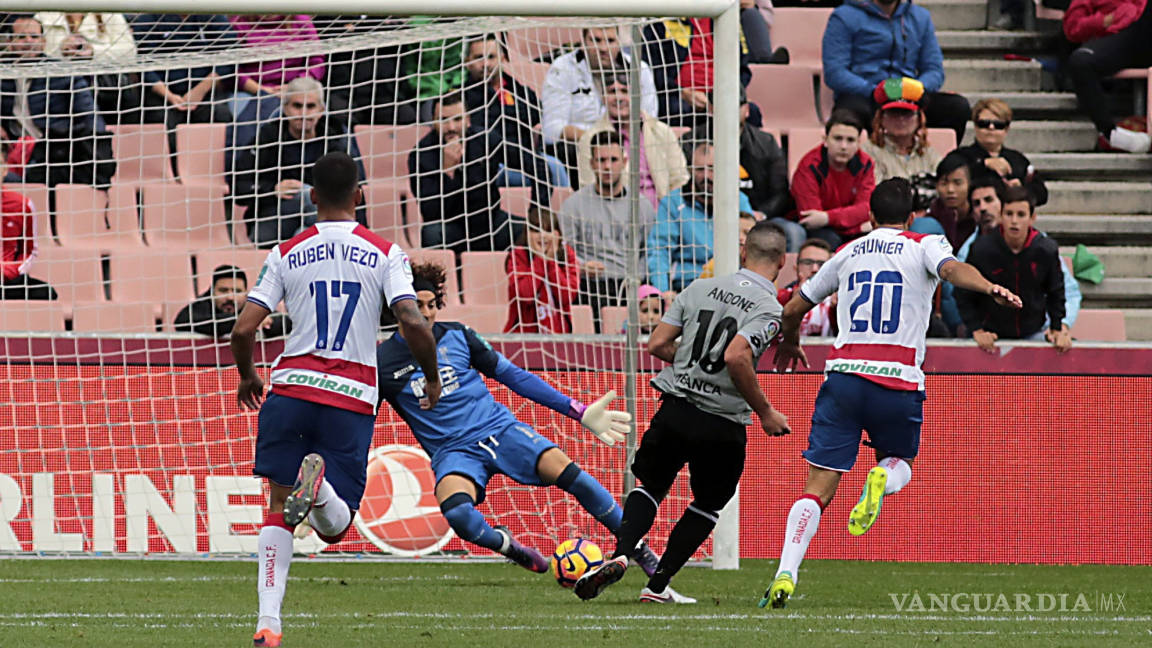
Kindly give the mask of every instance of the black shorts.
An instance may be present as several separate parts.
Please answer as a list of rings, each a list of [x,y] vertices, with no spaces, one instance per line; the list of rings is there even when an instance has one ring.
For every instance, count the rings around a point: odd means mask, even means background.
[[[661,497],[670,489],[678,473],[685,464],[689,466],[690,485],[696,503],[705,510],[720,511],[735,493],[744,467],[746,440],[746,427],[739,423],[701,410],[682,398],[666,395],[642,439],[631,468],[634,475],[653,496]]]

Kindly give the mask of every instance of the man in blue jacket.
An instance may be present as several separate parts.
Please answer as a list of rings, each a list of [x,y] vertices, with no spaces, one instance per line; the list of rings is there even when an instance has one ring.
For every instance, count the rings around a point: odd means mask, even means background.
[[[962,95],[940,92],[945,80],[942,54],[929,11],[922,7],[900,0],[847,0],[830,15],[824,35],[822,55],[826,83],[835,93],[835,108],[845,107],[857,113],[865,124],[870,124],[878,105],[872,98],[877,85],[889,79],[910,78],[919,81],[924,90],[923,106],[929,127],[946,127],[957,131],[957,142],[962,139],[970,113],[969,102]]]

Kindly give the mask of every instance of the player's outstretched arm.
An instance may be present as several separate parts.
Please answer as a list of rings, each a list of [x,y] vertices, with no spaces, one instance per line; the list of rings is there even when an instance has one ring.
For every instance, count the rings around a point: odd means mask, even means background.
[[[759,418],[762,429],[770,436],[781,436],[790,433],[787,423],[787,417],[772,407],[760,387],[755,374],[755,356],[749,341],[741,335],[736,335],[725,351],[724,357],[728,373],[737,389]]]
[[[992,283],[985,279],[978,269],[969,264],[954,260],[944,261],[939,270],[940,277],[945,280],[960,288],[991,296],[1000,305],[1018,309],[1022,307],[1022,302],[1020,298],[1005,287]]]
[[[648,350],[650,354],[668,363],[673,363],[678,346],[677,340],[680,336],[682,327],[672,325],[662,320],[649,337]]]
[[[242,309],[233,328],[230,343],[231,350],[240,376],[237,395],[238,402],[243,408],[258,409],[264,394],[264,383],[256,373],[252,357],[256,333],[260,325],[271,314],[268,309],[253,302],[247,302]]]
[[[410,350],[420,366],[425,376],[425,398],[421,399],[421,407],[426,410],[434,407],[440,397],[441,387],[437,358],[436,343],[431,326],[418,310],[414,299],[406,298],[393,303],[391,308],[398,322],[400,333],[408,345]]]

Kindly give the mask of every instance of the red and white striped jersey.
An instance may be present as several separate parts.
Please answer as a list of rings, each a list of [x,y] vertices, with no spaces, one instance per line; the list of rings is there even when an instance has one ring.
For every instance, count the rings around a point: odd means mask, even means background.
[[[410,260],[402,249],[353,221],[319,222],[271,250],[254,287],[246,299],[272,311],[282,299],[294,326],[280,357],[274,362],[270,382],[274,393],[368,414],[374,413],[377,403],[377,380],[376,345],[381,309],[405,298],[414,298]]]
[[[870,233],[843,246],[799,291],[811,303],[819,304],[835,291],[838,295],[837,314],[840,330],[825,367],[826,372],[853,373],[893,390],[924,390],[924,376],[921,367],[925,350],[925,339],[941,265],[954,258],[951,246],[944,236],[920,234],[881,226]]]

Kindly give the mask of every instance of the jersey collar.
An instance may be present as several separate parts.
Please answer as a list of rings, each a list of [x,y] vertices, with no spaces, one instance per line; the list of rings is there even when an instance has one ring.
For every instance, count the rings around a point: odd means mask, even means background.
[[[775,291],[775,286],[771,281],[759,274],[745,268],[742,268],[736,273],[758,284],[763,288]]]

